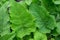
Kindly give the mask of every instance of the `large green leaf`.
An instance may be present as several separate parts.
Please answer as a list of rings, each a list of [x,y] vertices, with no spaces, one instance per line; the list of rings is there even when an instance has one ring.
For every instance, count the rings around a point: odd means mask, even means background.
[[[22,38],[24,36],[30,34],[31,31],[32,33],[35,29],[35,22],[34,24],[35,18],[29,13],[30,12],[26,9],[27,8],[22,5],[20,4],[22,3],[18,3],[14,1],[13,2],[11,1],[10,14],[10,18],[11,16],[10,21],[12,23],[11,26],[12,30],[16,31],[18,37]]]
[[[39,27],[37,28],[41,30],[39,31],[42,31],[44,33],[49,33],[50,31],[50,29],[54,29],[56,22],[54,17],[48,14],[50,13],[42,6],[38,6],[37,4],[32,4],[29,9],[32,15],[35,16],[36,20],[35,23],[36,21],[36,26]]]

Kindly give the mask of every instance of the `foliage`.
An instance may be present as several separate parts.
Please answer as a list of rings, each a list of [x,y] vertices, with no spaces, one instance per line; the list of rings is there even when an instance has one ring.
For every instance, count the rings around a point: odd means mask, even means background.
[[[0,40],[60,40],[60,0],[0,0]]]

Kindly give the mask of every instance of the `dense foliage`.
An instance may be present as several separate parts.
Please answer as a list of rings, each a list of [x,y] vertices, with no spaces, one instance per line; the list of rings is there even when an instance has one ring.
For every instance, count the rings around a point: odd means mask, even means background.
[[[0,40],[60,40],[60,0],[0,0]]]

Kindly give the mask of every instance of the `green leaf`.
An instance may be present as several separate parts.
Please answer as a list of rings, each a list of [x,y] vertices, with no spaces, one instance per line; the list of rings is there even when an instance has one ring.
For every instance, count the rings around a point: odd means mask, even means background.
[[[16,31],[18,37],[22,38],[23,37],[26,35],[30,34],[30,32],[34,32],[34,31],[36,27],[35,26],[35,22],[34,24],[35,19],[34,16],[32,16],[26,8],[27,7],[25,7],[19,3],[15,2],[16,1],[12,2],[11,0],[12,4],[11,2],[10,13],[10,18],[11,16],[10,21],[12,23],[11,26],[12,30]]]
[[[34,33],[34,40],[47,40],[47,36],[44,34],[37,31]]]
[[[21,29],[17,31],[17,36],[21,38],[25,36],[26,35],[30,35],[31,32],[35,32],[36,29],[33,27],[29,28],[21,28]]]
[[[10,26],[8,22],[9,20],[9,15],[7,9],[9,4],[8,0],[0,9],[0,35],[2,36],[9,33],[10,31]]]
[[[57,27],[56,31],[60,34],[60,22],[57,23]]]
[[[53,0],[54,4],[60,4],[60,0]]]
[[[11,34],[7,34],[1,37],[0,36],[0,40],[13,40],[14,36],[15,38],[15,33],[9,33]]]
[[[29,9],[31,13],[36,19],[35,23],[36,21],[36,26],[37,26],[39,30],[40,28],[40,31],[44,32],[45,30],[45,33],[49,33],[50,31],[50,29],[54,29],[56,22],[54,17],[48,14],[50,13],[42,6],[38,6],[37,4],[32,4]]]

